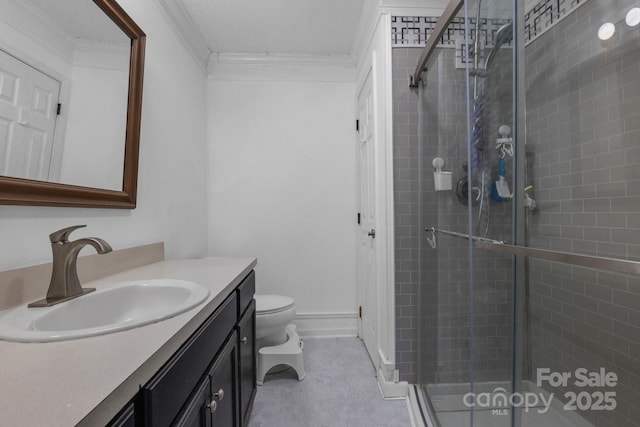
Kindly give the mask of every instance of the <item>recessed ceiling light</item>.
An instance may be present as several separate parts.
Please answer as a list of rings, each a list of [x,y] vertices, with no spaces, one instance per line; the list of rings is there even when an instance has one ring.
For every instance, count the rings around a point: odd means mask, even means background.
[[[640,22],[640,8],[636,7],[630,9],[626,15],[625,21],[628,26],[632,27],[637,26]]]
[[[614,35],[615,31],[615,25],[612,23],[605,23],[600,26],[600,27],[597,32],[598,38],[604,41],[609,39]]]

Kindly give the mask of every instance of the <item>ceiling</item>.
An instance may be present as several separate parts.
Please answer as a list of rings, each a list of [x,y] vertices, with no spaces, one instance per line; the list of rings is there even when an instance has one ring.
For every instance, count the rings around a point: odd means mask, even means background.
[[[366,0],[179,0],[204,39],[211,52],[220,53],[310,55],[351,55],[362,8]]]

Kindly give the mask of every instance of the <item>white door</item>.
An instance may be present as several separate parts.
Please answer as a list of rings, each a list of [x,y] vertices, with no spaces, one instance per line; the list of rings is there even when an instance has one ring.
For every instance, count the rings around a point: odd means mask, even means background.
[[[48,180],[49,174],[60,89],[60,82],[6,53],[0,50],[0,175],[39,180]]]
[[[375,163],[375,144],[372,73],[371,69],[358,96],[359,144],[358,169],[359,173],[359,211],[360,215],[359,240],[359,267],[360,289],[361,317],[360,333],[371,358],[377,366],[378,358],[378,323],[379,315],[378,311],[377,288],[376,248],[375,231],[376,226],[375,205],[375,178],[376,174]]]

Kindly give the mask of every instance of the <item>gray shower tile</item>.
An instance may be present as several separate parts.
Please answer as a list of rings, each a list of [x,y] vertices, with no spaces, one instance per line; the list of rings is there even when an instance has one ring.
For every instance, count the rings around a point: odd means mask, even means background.
[[[583,207],[585,212],[608,212],[612,211],[612,206],[613,202],[607,198],[602,199],[598,198],[599,199],[585,199],[583,202]]]
[[[640,168],[636,165],[626,165],[622,166],[619,166],[610,170],[609,172],[611,181],[617,181],[636,180],[640,179]]]
[[[573,304],[578,307],[580,307],[587,312],[597,312],[599,305],[599,301],[595,298],[583,295],[577,294],[573,294]],[[606,315],[604,312],[600,314]]]
[[[619,228],[612,228],[611,233],[612,241],[619,243],[623,243],[636,244],[640,243],[640,230],[627,229]]]
[[[627,222],[626,213],[598,213],[596,217],[596,225],[600,227],[626,227]],[[616,240],[614,237],[614,241]]]
[[[613,297],[612,301],[614,304],[636,310],[640,309],[640,295],[632,293],[619,290],[613,290]]]
[[[617,243],[597,242],[597,255],[613,258],[625,258],[628,252],[628,245]]]
[[[636,115],[629,117],[624,120],[624,132],[628,133],[631,132],[635,131],[640,130],[640,114],[636,114]]]
[[[593,213],[571,213],[571,223],[576,226],[591,227],[597,225],[597,214]]]
[[[607,242],[611,241],[611,228],[605,228],[585,227],[584,230],[584,238],[587,240],[591,240],[599,242]]]
[[[629,318],[629,314],[628,309],[621,305],[608,303],[604,301],[598,301],[598,313],[604,316],[623,322],[628,322]],[[615,303],[615,296],[614,301]]]

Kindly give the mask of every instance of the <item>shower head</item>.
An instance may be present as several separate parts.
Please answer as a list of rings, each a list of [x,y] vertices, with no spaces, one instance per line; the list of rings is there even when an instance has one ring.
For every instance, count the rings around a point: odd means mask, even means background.
[[[494,39],[494,45],[485,59],[484,70],[487,70],[493,61],[497,52],[503,44],[512,42],[513,36],[513,27],[512,23],[507,23],[499,28],[496,33]]]
[[[513,27],[512,23],[507,23],[499,28],[496,33],[494,41],[494,45],[498,45],[501,46],[502,44],[511,42],[513,38]]]

